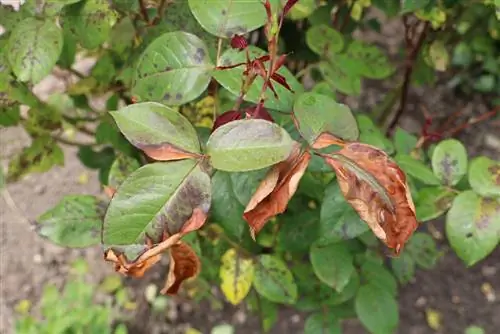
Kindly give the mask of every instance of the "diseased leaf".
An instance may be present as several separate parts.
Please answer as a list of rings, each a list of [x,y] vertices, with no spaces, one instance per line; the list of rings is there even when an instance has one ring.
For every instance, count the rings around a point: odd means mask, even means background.
[[[359,143],[346,143],[342,149],[334,154],[323,156],[325,160],[335,171],[339,185],[346,199],[370,227],[377,237],[398,254],[418,225],[415,215],[415,209],[404,173],[390,158],[385,152],[372,146]]]
[[[121,154],[116,157],[109,170],[107,187],[105,189],[111,197],[119,186],[123,183],[128,176],[140,167],[140,163],[134,158]]]
[[[341,326],[335,315],[331,314],[319,313],[314,313],[307,318],[304,325],[304,334],[319,334],[317,333],[326,334],[342,334]]]
[[[351,72],[373,79],[383,79],[389,77],[394,72],[394,68],[387,57],[380,48],[374,45],[365,43],[365,42],[359,40],[355,40],[348,45],[345,55],[337,60],[342,67],[346,69],[346,71]]]
[[[207,152],[210,157],[211,164],[214,168],[231,172],[255,170],[270,166],[287,159],[292,150],[293,142],[288,133],[282,128],[274,123],[259,119],[248,119],[244,120],[239,120],[228,123],[218,128],[210,137],[207,143]]]
[[[439,217],[447,211],[451,206],[451,204],[456,195],[455,193],[444,187],[438,186],[436,187],[428,187],[419,189],[418,194],[418,198],[415,203],[416,209],[417,219],[422,222],[428,221]]]
[[[259,256],[258,260],[255,265],[255,273],[253,285],[257,292],[264,297],[273,302],[291,304],[295,303],[297,296],[297,287],[292,274],[289,270],[284,262],[276,256],[267,254],[264,254]]]
[[[325,24],[318,25],[314,25],[306,31],[306,42],[310,49],[314,52],[321,56],[328,58],[332,54],[337,53],[341,51],[344,45],[342,34]]]
[[[132,94],[137,97],[138,101],[145,100],[161,102],[167,105],[181,105],[196,99],[206,90],[211,78],[211,72],[214,66],[209,56],[205,43],[195,35],[181,31],[176,31],[163,34],[152,42],[142,54],[137,66],[132,90]]]
[[[161,291],[161,294],[176,295],[183,281],[196,277],[199,274],[201,265],[200,261],[195,252],[187,243],[180,242],[170,247],[169,252],[170,256],[169,269],[165,285]]]
[[[354,270],[353,257],[350,251],[345,243],[338,243],[326,245],[320,245],[316,243],[311,246],[310,255],[310,260],[314,271],[317,277],[323,282],[334,289],[338,292],[342,292],[348,283]]]
[[[251,2],[246,2],[231,0],[210,1],[206,0],[201,1],[197,0],[189,0],[189,5],[193,14],[203,28],[214,35],[223,38],[230,38],[235,35],[241,35],[263,26],[266,21],[266,13],[263,4],[257,1]]]
[[[228,301],[234,305],[238,305],[248,294],[251,288],[254,277],[254,267],[252,259],[246,259],[234,249],[230,249],[221,257],[221,265],[219,274],[221,281],[221,289]]]
[[[105,0],[86,0],[74,4],[70,6],[65,7],[62,17],[62,24],[64,29],[74,34],[79,43],[85,48],[90,49],[94,49],[106,41],[109,37],[113,26],[116,22],[117,16],[110,6],[110,2]]]
[[[272,167],[266,167],[266,168],[245,172],[236,172],[230,173],[231,180],[234,190],[235,196],[240,203],[245,207],[250,201],[254,194],[257,190],[259,186],[266,177]]]
[[[49,20],[39,20],[33,17],[29,17],[20,22],[12,32],[9,39],[6,56],[14,73],[19,81],[24,82],[28,81],[34,84],[39,82],[52,71],[61,53],[63,42],[63,35],[61,29],[53,22]]]
[[[253,238],[264,226],[273,217],[284,212],[290,200],[295,193],[299,184],[300,180],[304,173],[311,157],[310,153],[300,149],[300,145],[296,143],[287,160],[277,164],[270,169],[265,178],[261,183],[247,205],[243,216],[250,226],[250,231]]]
[[[358,291],[355,300],[355,307],[356,313],[363,326],[372,333],[393,333],[397,327],[399,319],[399,315],[398,306],[394,296],[391,295],[388,291],[379,288],[375,285],[370,283],[361,287]]]
[[[446,218],[446,233],[448,240],[455,252],[464,262],[467,266],[471,266],[483,259],[496,248],[500,240],[500,200],[496,199],[482,198],[473,191],[465,191],[455,198]]]
[[[339,138],[352,141],[357,139],[359,135],[356,121],[350,110],[346,105],[338,103],[328,96],[309,92],[299,95],[294,104],[293,111],[298,130],[313,148],[323,148],[329,145],[328,138],[332,135]]]
[[[391,258],[391,264],[393,272],[396,277],[400,283],[405,284],[409,282],[414,278],[415,274],[415,261],[410,253],[404,252],[399,257]]]
[[[135,104],[129,105],[119,110],[110,112],[111,115],[124,135],[133,145],[142,150],[149,156],[156,160],[175,160],[188,158],[196,156],[200,151],[200,145],[196,131],[189,121],[182,115],[171,108],[159,103],[153,102],[144,102]]]
[[[269,109],[281,111],[289,113],[292,108],[294,100],[294,94],[281,85],[274,85],[278,98],[276,98],[271,90],[267,89],[264,95],[264,107]],[[237,68],[216,70],[212,73],[213,77],[226,89],[238,97],[241,89],[241,81],[245,67],[241,66]],[[228,49],[221,55],[219,66],[228,66],[246,62],[245,52],[241,52],[235,49]],[[264,82],[263,77],[257,76],[253,83],[249,88],[244,96],[244,100],[249,102],[258,103],[260,99],[261,92]],[[284,77],[286,81],[293,91],[298,94],[304,91],[303,86],[285,66],[282,66],[276,73]],[[249,45],[248,49],[251,60],[264,56],[267,52],[252,45]],[[265,62],[264,65],[267,70],[269,66],[269,62]]]
[[[500,162],[487,158],[489,157],[477,157],[471,161],[468,173],[468,180],[473,190],[481,196],[490,197],[500,197]]]
[[[422,162],[411,157],[412,156],[399,154],[394,158],[402,170],[412,177],[420,181],[425,184],[430,185],[440,185],[441,183],[440,181],[432,171],[429,167],[428,167]]]
[[[224,228],[224,230],[228,235],[233,236],[238,239],[242,236],[244,229],[247,225],[242,217],[244,209],[244,206],[236,199],[236,192],[231,180],[231,174],[223,171],[217,171],[212,178],[212,194],[211,217]]]
[[[432,168],[435,175],[440,179],[443,184],[452,186],[457,184],[467,172],[467,152],[462,143],[454,139],[446,139],[448,140],[441,141],[435,148],[432,155]]]
[[[106,203],[104,203],[93,196],[87,195],[67,195],[54,207],[43,214],[37,219],[36,226],[36,231],[41,235],[57,245],[65,247],[80,248],[96,245],[99,243],[100,231],[106,207]]]
[[[322,75],[324,80],[334,89],[345,94],[355,96],[359,96],[361,92],[361,77],[355,73],[346,71],[345,68],[341,67],[337,62],[333,61],[331,62],[321,61],[318,67]],[[341,57],[340,55],[336,55],[337,58]]]
[[[413,258],[416,264],[425,269],[432,269],[441,255],[437,248],[436,243],[430,235],[425,233],[417,232],[412,237],[409,241],[407,247],[407,251]]]
[[[204,222],[210,206],[211,198],[211,191],[210,178],[200,165],[191,160],[183,160],[173,162],[148,164],[140,168],[130,175],[122,184],[114,196],[106,213],[102,235],[102,241],[105,249],[113,251],[118,258],[120,253],[125,256],[125,260],[132,261],[151,247],[147,245],[149,241],[155,244],[176,236],[183,231],[190,229],[192,225],[201,226]]]
[[[334,180],[327,186],[321,207],[319,241],[321,244],[325,244],[345,240],[352,239],[360,235],[369,230],[369,226],[364,222],[361,219],[357,213],[344,198],[338,182]]]

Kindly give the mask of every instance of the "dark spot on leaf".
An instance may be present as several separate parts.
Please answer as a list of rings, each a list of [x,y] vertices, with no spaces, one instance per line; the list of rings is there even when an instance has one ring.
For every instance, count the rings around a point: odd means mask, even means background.
[[[170,100],[171,96],[169,93],[166,93],[163,97],[164,100]]]
[[[222,60],[222,64],[223,66],[227,66],[231,65],[231,63],[230,59],[226,58],[225,58],[223,59]]]
[[[466,238],[470,238],[473,237],[473,233],[470,232],[466,234]]]
[[[166,71],[167,72],[172,70],[172,67],[168,66],[166,66],[164,71]]]
[[[202,48],[197,48],[197,49],[193,57],[194,61],[199,64],[202,63],[204,58],[206,54],[204,49]]]
[[[221,13],[224,17],[227,13],[228,12],[224,9],[222,9]]]
[[[175,95],[175,99],[177,100],[181,100],[182,96],[182,94],[178,93]]]

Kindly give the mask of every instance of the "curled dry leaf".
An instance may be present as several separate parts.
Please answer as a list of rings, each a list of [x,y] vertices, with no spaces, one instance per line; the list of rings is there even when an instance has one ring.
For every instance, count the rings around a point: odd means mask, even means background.
[[[105,261],[115,262],[115,271],[119,272],[125,275],[139,278],[143,276],[145,272],[155,264],[160,261],[162,253],[166,251],[170,252],[170,269],[166,284],[164,289],[164,293],[173,294],[177,292],[181,284],[185,279],[196,276],[200,269],[200,262],[193,250],[187,245],[180,241],[183,236],[202,227],[205,222],[208,214],[200,208],[195,208],[191,217],[183,226],[179,233],[169,236],[167,232],[163,233],[163,241],[155,245],[152,239],[147,237],[146,240],[147,250],[136,259],[132,261],[128,260],[125,254],[116,252],[111,248],[105,251]]]
[[[309,152],[301,149],[299,144],[295,143],[291,153],[287,160],[277,164],[271,168],[266,176],[259,186],[247,205],[243,216],[250,226],[251,234],[254,239],[256,235],[272,217],[284,212],[289,201],[296,191],[299,183],[309,163],[311,156]]]
[[[193,249],[185,243],[179,242],[178,244],[174,245],[170,248],[170,259],[169,270],[164,288],[161,291],[162,294],[167,294],[171,295],[177,293],[183,281],[187,280],[187,279],[196,277],[200,271],[201,263]]]
[[[335,171],[341,189],[346,199],[373,231],[378,238],[382,240],[390,248],[395,249],[396,255],[400,252],[407,241],[418,226],[415,213],[415,209],[404,172],[390,158],[384,151],[369,145],[358,143],[346,143],[340,151],[330,155],[323,155],[324,159]]]

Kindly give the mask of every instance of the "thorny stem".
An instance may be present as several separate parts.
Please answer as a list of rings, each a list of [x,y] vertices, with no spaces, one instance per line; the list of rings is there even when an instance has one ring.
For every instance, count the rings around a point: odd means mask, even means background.
[[[426,37],[430,23],[429,21],[426,21],[419,36],[417,37],[415,42],[413,41],[414,31],[419,23],[410,26],[407,21],[407,17],[403,17],[403,20],[405,28],[405,38],[407,46],[407,54],[405,64],[405,70],[400,101],[398,108],[391,120],[389,122],[386,128],[386,133],[389,133],[393,131],[405,109],[411,79],[414,68],[414,66],[420,50]]]
[[[500,107],[497,106],[492,110],[477,117],[472,118],[466,122],[447,131],[447,136],[452,136],[472,125],[493,117],[494,115],[500,112]]]

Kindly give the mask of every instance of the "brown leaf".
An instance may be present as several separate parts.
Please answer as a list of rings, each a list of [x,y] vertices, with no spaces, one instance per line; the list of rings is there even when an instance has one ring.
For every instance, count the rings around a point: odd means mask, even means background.
[[[327,163],[335,170],[340,187],[346,199],[379,238],[390,248],[395,249],[396,255],[400,252],[407,241],[418,226],[414,206],[404,172],[398,166],[384,151],[369,145],[358,143],[347,143],[341,150],[331,155],[323,155]]]
[[[269,220],[275,216],[284,212],[289,201],[296,191],[299,183],[307,167],[311,157],[310,152],[301,150],[300,146],[297,142],[295,146],[287,160],[273,166],[259,186],[249,202],[246,208],[243,216],[250,226],[252,236],[255,240],[255,235],[260,231]]]
[[[192,158],[196,158],[200,157],[199,155],[194,153],[188,152],[178,148],[173,145],[169,144],[146,145],[137,143],[134,144],[151,158],[160,161],[167,161],[187,159]]]
[[[181,283],[187,279],[195,277],[199,274],[201,263],[193,249],[187,244],[181,242],[171,247],[170,252],[170,259],[169,270],[164,288],[161,291],[162,294],[167,294],[172,295],[177,293],[180,287]]]

